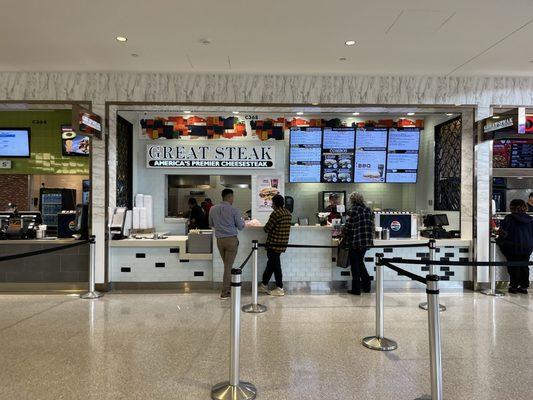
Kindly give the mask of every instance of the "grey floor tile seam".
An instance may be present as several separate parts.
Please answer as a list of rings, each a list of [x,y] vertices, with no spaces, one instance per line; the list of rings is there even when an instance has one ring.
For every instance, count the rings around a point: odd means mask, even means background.
[[[0,328],[0,332],[3,332],[20,324],[44,313],[62,305],[68,302],[71,302],[71,300],[66,300],[56,304],[55,304],[45,309],[35,313],[16,322],[12,324],[2,328]]]
[[[503,299],[498,299],[505,302],[508,304],[511,304],[525,310],[529,312],[533,312],[533,309],[527,306],[514,302],[507,298],[501,298]]]

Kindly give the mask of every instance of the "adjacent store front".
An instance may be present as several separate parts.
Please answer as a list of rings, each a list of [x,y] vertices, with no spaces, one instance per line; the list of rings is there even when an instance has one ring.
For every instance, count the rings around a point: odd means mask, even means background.
[[[2,256],[32,252],[73,243],[77,240],[87,239],[90,227],[91,179],[91,148],[94,130],[88,131],[75,122],[80,115],[80,104],[66,104],[6,103],[0,111],[0,246]],[[55,252],[2,262],[0,270],[0,289],[5,290],[40,290],[47,289],[70,290],[84,288],[88,280],[89,260],[88,244]]]
[[[376,211],[376,228],[390,231],[391,239],[376,239],[376,244],[428,242],[426,236],[437,234],[440,256],[452,260],[466,260],[472,257],[473,112],[472,108],[316,107],[272,107],[188,105],[131,105],[109,105],[109,156],[110,166],[108,184],[110,237],[116,239],[108,241],[108,281],[114,287],[170,287],[187,282],[221,282],[223,267],[210,230],[187,232],[187,200],[193,196],[200,204],[207,198],[219,203],[221,189],[232,188],[236,195],[236,207],[248,218],[247,226],[240,236],[238,263],[249,253],[252,240],[264,241],[265,235],[262,228],[270,213],[270,199],[275,192],[287,197],[293,213],[291,243],[300,244],[334,245],[345,215],[347,196],[354,190],[361,192],[370,207]],[[284,275],[289,284],[334,285],[351,279],[348,271],[335,266],[336,252],[328,249],[290,249],[283,257]],[[474,279],[469,269],[452,266],[441,274],[450,286],[460,287]],[[422,258],[427,256],[427,248],[415,249],[393,249],[392,257]],[[407,280],[389,271],[385,279],[396,285],[407,285]],[[339,215],[327,222],[332,205],[338,206]],[[375,249],[367,253],[369,271],[371,267]],[[264,268],[265,258],[260,252],[260,268]],[[412,267],[419,274],[421,267]]]

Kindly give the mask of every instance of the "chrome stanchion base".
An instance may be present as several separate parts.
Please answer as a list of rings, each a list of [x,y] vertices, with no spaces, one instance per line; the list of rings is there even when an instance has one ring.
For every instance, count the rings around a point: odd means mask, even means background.
[[[423,302],[419,304],[419,308],[427,311],[428,309],[428,304],[427,302]],[[446,306],[439,304],[439,311],[441,312],[446,311]]]
[[[481,293],[488,296],[501,297],[506,295],[502,292],[497,290],[488,289],[480,291],[480,293]]]
[[[80,295],[80,298],[83,299],[97,299],[103,297],[104,295],[103,293],[96,291],[91,291],[93,292],[88,292]]]
[[[267,311],[267,307],[265,305],[259,304],[248,304],[243,306],[242,307],[242,311],[248,313],[263,313]]]
[[[226,381],[213,386],[211,393],[211,399],[216,400],[252,400],[256,398],[257,394],[257,390],[253,384],[246,382],[240,382],[238,386],[231,385]]]
[[[398,346],[396,342],[390,339],[386,338],[381,338],[374,336],[369,337],[365,337],[362,341],[363,346],[373,350],[386,351],[391,351],[397,349]]]

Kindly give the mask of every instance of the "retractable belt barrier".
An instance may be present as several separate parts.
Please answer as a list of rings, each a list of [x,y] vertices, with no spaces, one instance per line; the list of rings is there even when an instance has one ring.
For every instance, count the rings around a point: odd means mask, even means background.
[[[381,262],[392,262],[404,264],[426,265],[451,266],[501,266],[503,267],[508,266],[512,267],[517,266],[526,266],[533,265],[533,262],[529,261],[446,261],[442,260],[440,261],[434,260],[436,261],[413,259],[387,258],[383,258]]]
[[[241,301],[242,271],[254,253],[257,257],[257,249],[255,246],[239,268],[233,268],[231,271],[231,300],[230,323],[230,360],[229,380],[217,384],[212,387],[211,396],[213,400],[238,400],[242,399],[251,400],[255,399],[257,395],[257,389],[253,384],[246,382],[240,380],[240,352],[241,316]],[[254,260],[256,264],[256,256]]]
[[[79,241],[69,244],[46,249],[43,249],[25,253],[22,253],[4,256],[0,256],[0,262],[13,260],[23,258],[40,255],[76,247],[89,243],[89,240]]]
[[[366,248],[376,248],[380,249],[391,248],[414,248],[427,247],[429,246],[429,242],[427,243],[420,243],[408,244],[386,245],[375,245],[369,246]],[[290,248],[327,248],[336,249],[340,247],[337,245],[314,245],[292,244],[280,244],[272,243],[271,246],[280,246]],[[265,243],[258,243],[258,247],[266,247],[269,246]]]

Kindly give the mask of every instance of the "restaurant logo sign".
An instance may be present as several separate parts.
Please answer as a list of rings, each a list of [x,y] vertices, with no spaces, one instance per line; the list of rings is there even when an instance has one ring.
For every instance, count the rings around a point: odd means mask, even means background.
[[[486,133],[498,130],[505,128],[511,127],[514,125],[514,121],[512,117],[509,117],[504,119],[488,123],[484,126],[484,133]]]
[[[215,168],[232,169],[270,169],[275,167],[275,147],[266,145],[231,145],[226,142],[222,142],[205,144],[178,144],[167,141],[165,144],[148,144],[146,148],[146,166],[149,168]]]

